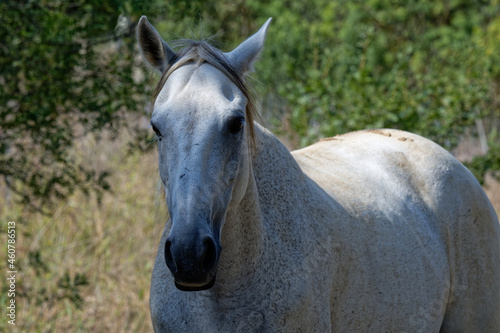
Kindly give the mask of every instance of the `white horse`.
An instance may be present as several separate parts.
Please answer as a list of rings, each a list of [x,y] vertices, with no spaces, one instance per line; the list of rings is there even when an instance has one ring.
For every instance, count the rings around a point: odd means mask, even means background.
[[[500,332],[500,232],[497,216],[479,184],[469,171],[446,151],[431,141],[407,132],[386,129],[354,132],[321,141],[309,147],[290,153],[272,134],[252,120],[254,105],[244,76],[260,52],[270,20],[255,34],[229,53],[223,53],[204,42],[190,42],[177,54],[162,39],[143,16],[138,24],[138,39],[141,52],[149,64],[163,74],[157,89],[151,123],[158,137],[159,171],[165,190],[170,217],[161,239],[152,277],[150,304],[153,326],[157,332]]]

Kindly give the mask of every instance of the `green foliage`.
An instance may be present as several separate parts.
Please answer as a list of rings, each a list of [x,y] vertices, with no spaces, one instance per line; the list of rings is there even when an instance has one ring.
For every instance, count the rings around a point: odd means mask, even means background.
[[[497,140],[490,148],[485,155],[478,156],[474,158],[471,162],[466,163],[466,165],[482,185],[485,183],[485,176],[489,171],[493,177],[500,181],[500,144]]]
[[[109,190],[108,172],[94,170],[87,161],[79,161],[71,152],[74,143],[89,133],[99,134],[105,129],[115,135],[124,123],[124,112],[136,111],[139,105],[145,105],[143,80],[134,80],[135,59],[137,54],[135,50],[134,25],[128,20],[126,4],[119,1],[27,1],[9,0],[0,2],[0,37],[2,41],[0,48],[0,171],[11,190],[18,193],[24,202],[44,209],[61,199],[67,199],[77,188],[87,193],[96,192],[99,200],[103,191]]]
[[[80,294],[80,287],[88,285],[87,277],[82,273],[77,273],[72,279],[68,271],[59,280],[57,284],[61,292],[59,299],[69,299],[79,310],[83,303],[83,299]]]
[[[49,269],[47,265],[42,259],[41,251],[39,250],[35,250],[37,251],[32,251],[28,252],[28,263],[35,271],[37,276],[39,276],[43,273],[45,273],[49,271]]]
[[[318,1],[309,15],[300,15],[306,8],[295,8],[296,12],[277,16],[273,29],[281,31],[277,41],[268,45],[274,63],[282,64],[268,75],[273,87],[278,87],[276,92],[284,97],[291,112],[292,128],[305,138],[303,145],[322,136],[328,136],[359,129],[375,127],[400,128],[421,134],[434,140],[449,149],[456,145],[465,128],[473,123],[474,118],[498,116],[498,110],[494,110],[499,70],[499,48],[497,30],[491,28],[498,25],[498,6],[471,1],[454,2],[436,1],[404,2],[379,0],[364,2],[340,1]],[[277,80],[283,82],[283,77],[290,78],[283,84],[277,84]]]

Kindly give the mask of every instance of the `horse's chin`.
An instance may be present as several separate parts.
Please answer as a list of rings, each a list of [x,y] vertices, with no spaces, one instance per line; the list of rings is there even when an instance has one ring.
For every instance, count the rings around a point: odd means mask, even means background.
[[[176,288],[182,291],[201,291],[209,289],[213,287],[215,283],[215,276],[212,276],[208,283],[203,284],[189,283],[177,281],[175,281],[175,284]]]

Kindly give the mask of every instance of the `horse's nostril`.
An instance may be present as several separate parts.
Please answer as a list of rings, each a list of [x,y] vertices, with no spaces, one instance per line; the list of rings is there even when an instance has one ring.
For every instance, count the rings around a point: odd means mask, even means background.
[[[166,264],[171,271],[175,274],[177,272],[177,268],[174,260],[172,254],[171,250],[172,242],[169,240],[167,240],[165,244],[165,254],[164,252],[165,260]]]
[[[215,242],[209,237],[208,237],[203,241],[204,251],[200,261],[201,266],[201,270],[206,273],[210,272],[215,265],[217,260],[217,256]]]

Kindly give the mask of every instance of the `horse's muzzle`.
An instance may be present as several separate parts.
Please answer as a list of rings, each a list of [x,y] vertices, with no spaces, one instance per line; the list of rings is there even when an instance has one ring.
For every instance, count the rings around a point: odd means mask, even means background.
[[[184,291],[196,291],[208,289],[214,285],[221,246],[210,236],[196,237],[187,241],[171,235],[167,239],[165,245],[165,261],[175,280],[175,284],[178,289]]]

